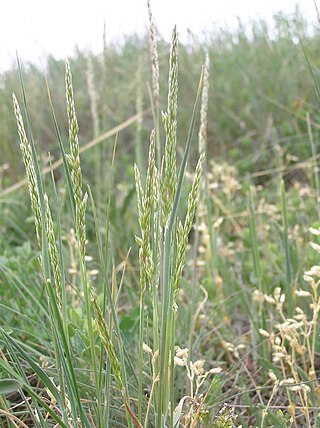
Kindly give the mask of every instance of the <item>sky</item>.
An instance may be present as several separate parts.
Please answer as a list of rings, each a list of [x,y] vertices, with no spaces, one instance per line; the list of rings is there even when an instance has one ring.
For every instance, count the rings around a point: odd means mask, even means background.
[[[57,58],[64,58],[72,54],[75,44],[83,49],[90,49],[97,53],[101,51],[103,28],[105,21],[107,41],[114,42],[122,39],[123,35],[135,33],[144,34],[147,28],[148,17],[147,13],[146,0],[11,0],[0,0],[0,72],[5,70],[15,63],[16,50],[22,60],[35,62],[39,65],[45,67],[45,58],[48,53],[52,54]],[[294,12],[296,4],[300,5],[301,10],[306,18],[315,21],[316,14],[313,0],[161,0],[151,0],[151,5],[158,30],[160,34],[169,40],[172,28],[176,23],[181,39],[186,39],[188,28],[194,33],[200,35],[207,31],[220,25],[227,25],[233,29],[238,15],[245,22],[251,19],[261,17],[270,20],[273,14],[280,11],[284,11],[289,14]]]

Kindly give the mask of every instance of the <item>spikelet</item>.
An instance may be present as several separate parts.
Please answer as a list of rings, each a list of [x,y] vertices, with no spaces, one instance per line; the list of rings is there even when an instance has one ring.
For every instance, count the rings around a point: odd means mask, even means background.
[[[157,215],[160,205],[160,174],[156,166],[154,169],[154,176],[153,185],[154,183],[153,192],[153,198],[154,210],[154,214]]]
[[[73,187],[76,210],[76,224],[79,241],[79,247],[82,260],[84,260],[85,254],[86,235],[85,224],[85,212],[86,208],[87,194],[83,196],[82,185],[82,175],[80,163],[78,133],[79,129],[75,111],[74,98],[72,82],[72,76],[69,63],[70,62],[66,61],[66,71],[65,75],[66,85],[67,110],[69,125],[70,155],[68,157],[71,169],[71,176]]]
[[[25,167],[27,178],[32,210],[34,215],[35,226],[37,238],[39,244],[40,250],[42,246],[42,232],[41,209],[40,200],[37,183],[36,175],[33,160],[31,147],[26,135],[26,134],[19,104],[16,98],[15,94],[13,94],[13,99],[14,111],[17,123],[20,142],[20,146],[22,153],[23,160]]]
[[[163,220],[165,224],[169,216],[172,206],[177,184],[176,157],[177,120],[177,106],[178,84],[178,41],[176,27],[175,27],[172,34],[172,38],[170,54],[169,77],[168,103],[167,112],[162,113],[162,117],[166,136],[165,153],[165,173],[163,187],[163,212],[164,216]]]
[[[206,54],[205,65],[204,64],[203,84],[201,102],[200,118],[199,141],[199,152],[200,154],[206,150],[207,138],[207,127],[208,105],[209,81],[209,73],[210,63],[209,56],[210,55]]]
[[[202,153],[199,159],[196,167],[195,176],[188,198],[187,212],[184,227],[180,221],[178,225],[177,236],[177,255],[176,266],[174,276],[174,286],[175,294],[178,290],[179,283],[182,275],[185,261],[186,249],[188,241],[188,237],[192,227],[196,208],[202,171],[202,163],[204,159],[204,153]]]
[[[98,330],[100,338],[106,351],[108,357],[117,383],[120,390],[124,389],[123,388],[123,383],[120,363],[115,351],[115,349],[107,329],[105,320],[102,313],[101,309],[98,303],[97,296],[94,290],[93,286],[91,282],[89,282],[91,301],[92,302]]]
[[[85,259],[86,245],[86,235],[85,216],[88,196],[86,192],[81,202],[79,209],[77,207],[77,215],[78,229],[80,249],[80,254],[83,260]]]
[[[140,245],[139,256],[140,268],[141,276],[140,274],[141,294],[143,295],[145,291],[147,282],[150,283],[152,278],[153,270],[153,264],[151,254],[150,241],[151,218],[153,202],[153,189],[155,170],[155,131],[153,130],[150,137],[150,143],[148,167],[147,173],[145,194],[143,194],[138,167],[135,166],[136,185],[138,210],[139,214],[139,221],[142,237],[138,241]]]
[[[62,303],[62,296],[61,273],[61,267],[56,244],[56,240],[54,232],[52,217],[47,195],[45,193],[44,197],[45,205],[45,224],[47,236],[48,247],[50,258],[51,266],[53,274],[55,284],[58,304],[61,309]]]
[[[151,8],[150,0],[148,0],[147,4],[148,8],[149,22],[149,37],[150,51],[152,70],[153,95],[155,107],[157,107],[159,103],[159,66],[157,46],[156,35],[156,29],[155,24],[152,13]]]

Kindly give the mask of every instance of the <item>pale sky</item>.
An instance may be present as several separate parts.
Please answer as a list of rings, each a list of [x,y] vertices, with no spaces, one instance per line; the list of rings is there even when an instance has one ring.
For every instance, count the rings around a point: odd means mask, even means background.
[[[134,32],[143,33],[147,27],[147,15],[146,0],[0,0],[0,71],[7,69],[15,60],[15,51],[17,50],[22,60],[32,61],[44,66],[46,54],[51,53],[58,58],[63,58],[72,54],[75,44],[84,49],[91,49],[95,52],[100,52],[102,45],[103,23],[106,22],[107,36],[107,41],[114,41],[120,38],[125,34],[130,34]],[[292,14],[298,2],[304,15],[310,20],[316,21],[316,14],[313,0],[186,0],[151,0],[153,14],[160,34],[169,40],[172,28],[176,24],[182,40],[186,37],[188,27],[193,33],[200,34],[220,24],[226,23],[232,28],[235,24],[237,16],[246,21],[252,18],[263,17],[269,20],[272,14],[281,10]]]

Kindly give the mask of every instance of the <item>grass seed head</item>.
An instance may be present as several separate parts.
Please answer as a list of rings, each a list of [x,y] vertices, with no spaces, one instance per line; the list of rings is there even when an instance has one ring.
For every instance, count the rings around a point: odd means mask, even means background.
[[[148,167],[146,181],[146,188],[144,193],[142,189],[141,181],[138,167],[135,164],[135,175],[139,220],[142,238],[138,238],[138,242],[140,245],[139,255],[140,267],[140,280],[141,294],[144,295],[147,283],[151,283],[153,272],[153,262],[150,245],[150,237],[153,202],[153,186],[155,175],[155,131],[153,130],[150,137],[150,143]]]
[[[204,152],[206,148],[207,138],[207,128],[208,104],[209,82],[209,73],[210,63],[209,56],[210,55],[206,54],[205,64],[204,67],[203,84],[201,101],[200,118],[199,141],[199,153]]]
[[[176,189],[177,181],[176,158],[177,119],[178,78],[178,40],[176,28],[174,28],[172,35],[169,70],[169,82],[168,101],[167,112],[162,114],[163,122],[166,136],[165,151],[165,172],[164,181],[162,189],[163,193],[163,221],[165,225],[169,216],[172,206]]]
[[[106,323],[99,305],[96,293],[91,282],[89,282],[91,301],[92,302],[98,330],[100,338],[106,351],[108,357],[119,388],[121,391],[123,388],[123,383],[120,362],[116,354],[114,346],[107,329]]]
[[[24,124],[19,104],[14,93],[13,98],[14,111],[17,123],[18,131],[20,142],[20,147],[26,172],[31,203],[31,207],[34,215],[35,226],[37,238],[40,248],[42,247],[42,231],[41,208],[40,200],[36,176],[32,153],[32,150],[25,131]]]
[[[152,13],[151,7],[150,0],[148,0],[147,6],[148,4],[149,27],[149,36],[150,52],[152,67],[152,73],[153,93],[154,101],[156,108],[159,103],[159,66],[158,55],[156,35],[156,29],[155,24]]]
[[[174,276],[174,287],[175,293],[177,293],[179,284],[182,274],[184,266],[185,260],[186,251],[188,242],[188,238],[192,227],[197,203],[202,171],[202,163],[204,159],[204,153],[202,153],[198,161],[195,173],[195,177],[189,194],[188,201],[187,212],[184,227],[181,223],[178,223],[177,242],[178,249],[177,250],[177,258],[175,271]]]
[[[80,152],[78,136],[79,129],[75,109],[74,96],[72,82],[72,76],[69,62],[67,59],[66,64],[65,78],[66,86],[67,110],[69,125],[70,154],[68,158],[70,165],[76,212],[76,220],[77,232],[79,240],[79,246],[82,259],[84,260],[85,254],[86,235],[85,226],[85,215],[87,200],[87,193],[83,197],[82,182],[82,175],[80,163]]]
[[[45,202],[45,221],[47,237],[48,247],[50,258],[51,266],[53,274],[55,284],[58,304],[61,309],[62,304],[62,292],[61,273],[61,269],[60,262],[57,249],[51,212],[47,195],[45,194],[44,198]]]
[[[89,54],[87,57],[87,68],[86,73],[88,92],[90,100],[90,108],[93,124],[94,137],[97,137],[100,133],[100,129],[98,109],[98,96],[95,85],[94,72],[92,57]]]

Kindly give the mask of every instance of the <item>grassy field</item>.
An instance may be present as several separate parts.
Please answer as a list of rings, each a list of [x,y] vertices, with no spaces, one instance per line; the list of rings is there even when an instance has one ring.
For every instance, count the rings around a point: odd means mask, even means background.
[[[0,292],[0,421],[2,427],[191,427],[320,427],[320,351],[319,330],[320,233],[319,130],[319,27],[311,28],[298,13],[293,17],[275,16],[273,31],[262,20],[234,31],[221,30],[207,35],[202,43],[190,34],[190,45],[181,45],[175,28],[170,46],[156,36],[153,19],[150,14],[150,35],[142,39],[132,35],[121,47],[104,45],[100,56],[78,51],[66,62],[48,58],[46,78],[36,65],[26,63],[0,76]]]

